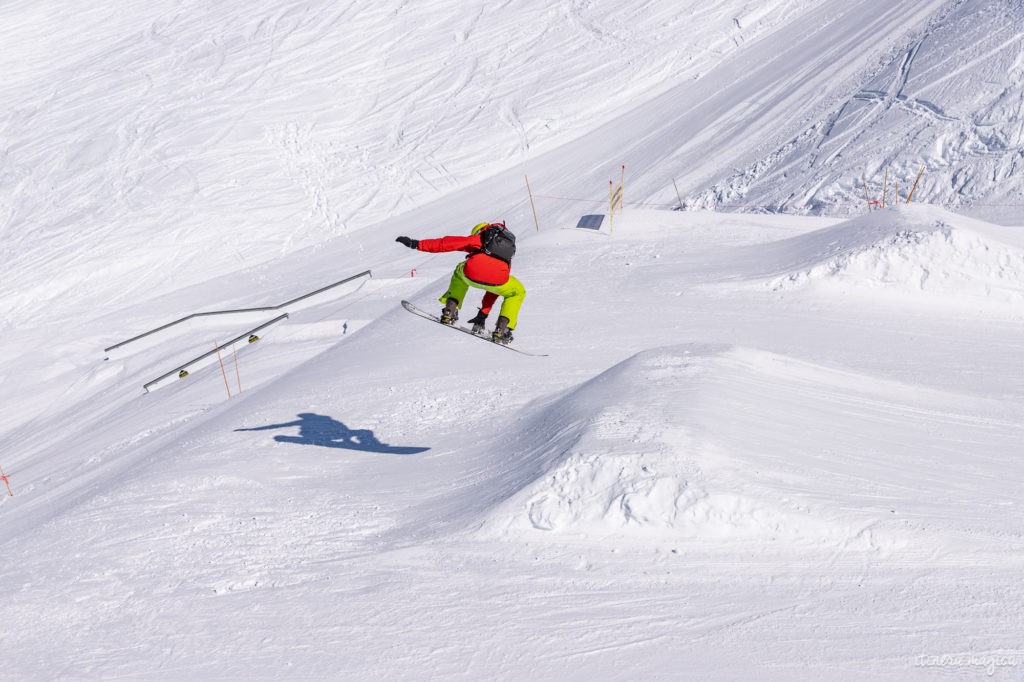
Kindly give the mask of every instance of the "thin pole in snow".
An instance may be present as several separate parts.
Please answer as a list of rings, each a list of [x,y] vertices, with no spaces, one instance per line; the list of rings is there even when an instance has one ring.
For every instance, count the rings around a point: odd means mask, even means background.
[[[0,480],[3,480],[8,490],[10,496],[14,496],[10,485],[8,476],[3,471],[2,467],[0,467]]]
[[[675,178],[673,178],[673,185],[675,189],[679,203],[679,210],[683,212],[684,208],[680,193]]]
[[[620,207],[624,210],[625,200],[624,202],[625,189],[624,174],[625,168],[624,163],[621,167],[621,177],[620,184],[621,190]]]
[[[911,190],[908,195],[905,203],[909,204],[910,201],[915,191],[919,181],[925,171],[925,165],[923,165],[919,172]]]
[[[528,180],[528,176],[524,176],[529,196],[534,219],[535,223],[536,231],[539,232],[539,222],[534,200],[534,197]]]
[[[230,390],[229,383],[227,378],[221,353],[219,344],[215,340],[215,346],[216,352],[222,373],[226,389],[229,399],[232,397]]]
[[[615,206],[614,199],[614,184],[611,179],[609,182],[609,234],[613,233],[614,210]]]
[[[242,391],[242,390],[237,353],[235,345],[233,343],[232,349],[234,364],[234,368],[235,368],[239,395]]]

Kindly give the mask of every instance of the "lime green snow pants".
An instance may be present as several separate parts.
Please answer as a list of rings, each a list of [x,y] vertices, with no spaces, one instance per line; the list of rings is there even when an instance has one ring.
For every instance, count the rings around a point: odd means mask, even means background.
[[[518,314],[526,294],[525,288],[517,278],[510,275],[509,279],[505,284],[495,286],[478,283],[467,278],[464,274],[464,263],[460,263],[454,270],[447,292],[439,300],[445,304],[450,297],[457,300],[460,309],[470,286],[490,292],[502,297],[502,303],[499,315],[508,318],[508,328],[513,329],[517,326]]]

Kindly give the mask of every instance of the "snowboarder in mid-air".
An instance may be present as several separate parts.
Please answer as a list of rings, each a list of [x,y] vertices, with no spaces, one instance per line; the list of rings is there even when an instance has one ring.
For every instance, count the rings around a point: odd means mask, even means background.
[[[482,303],[476,316],[470,320],[474,333],[481,333],[485,328],[487,318],[498,297],[503,298],[497,323],[492,334],[492,341],[505,345],[512,341],[512,332],[517,324],[519,311],[526,294],[525,288],[519,280],[510,274],[511,260],[515,253],[515,238],[503,222],[495,223],[481,223],[474,226],[469,236],[448,236],[432,239],[417,240],[404,236],[397,237],[396,241],[410,248],[432,253],[464,251],[470,254],[455,267],[447,292],[438,300],[445,304],[440,316],[443,323],[452,325],[458,320],[458,313],[470,286],[485,290]]]

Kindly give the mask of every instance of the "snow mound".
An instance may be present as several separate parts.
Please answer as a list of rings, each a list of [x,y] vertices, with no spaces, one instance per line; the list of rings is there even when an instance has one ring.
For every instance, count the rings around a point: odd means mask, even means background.
[[[835,226],[793,241],[798,247],[788,270],[769,278],[763,283],[774,292],[815,285],[850,290],[884,289],[888,293],[899,291],[910,293],[921,292],[957,297],[981,298],[1000,303],[1018,303],[1024,299],[1024,248],[1012,244],[1016,239],[1009,232],[993,235],[991,225],[976,224],[951,214],[940,216],[923,212],[888,211]],[[1010,243],[998,241],[1005,236]]]
[[[717,437],[725,430],[744,430],[744,415],[713,396],[721,384],[741,384],[757,376],[757,365],[774,356],[747,350],[712,346],[683,346],[641,352],[543,407],[525,430],[532,435],[510,459],[524,463],[517,491],[489,516],[484,533],[498,535],[544,531],[566,536],[616,535],[710,541],[782,541],[799,545],[849,543],[855,538],[872,542],[863,532],[863,520],[843,518],[829,510],[813,510],[773,490],[758,489],[753,469],[734,459],[733,447]]]

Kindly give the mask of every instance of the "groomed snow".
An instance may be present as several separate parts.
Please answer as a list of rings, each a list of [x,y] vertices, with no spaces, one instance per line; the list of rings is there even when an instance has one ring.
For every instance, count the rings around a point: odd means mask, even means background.
[[[924,202],[836,217],[674,211],[673,175],[696,192],[770,147],[782,124],[827,108],[839,91],[908,43],[979,4],[922,3],[909,10],[874,2],[675,3],[470,5],[435,0],[417,4],[256,3],[165,7],[97,5],[74,22],[54,7],[4,6],[4,99],[13,103],[0,139],[0,225],[4,256],[0,460],[15,496],[0,496],[3,671],[12,678],[197,679],[921,679],[943,674],[1015,679],[1024,667],[1021,513],[1024,376],[1020,370],[1024,244],[1019,228],[990,224]],[[393,238],[462,234],[482,219],[505,219],[519,237],[514,271],[529,289],[514,343],[550,356],[526,358],[409,315],[400,299],[433,310],[460,256],[408,251]],[[146,394],[143,384],[241,332],[241,319],[207,319],[104,354],[102,349],[190,313],[276,305],[369,268],[374,276],[342,296],[317,298],[210,364]],[[624,162],[630,207],[599,232],[572,228],[581,215],[598,212]],[[523,175],[539,194],[536,230]]]

